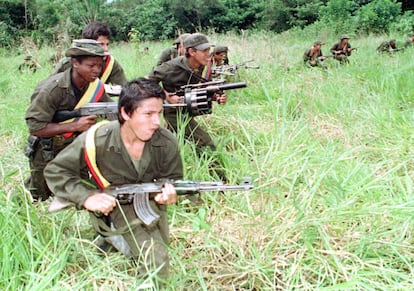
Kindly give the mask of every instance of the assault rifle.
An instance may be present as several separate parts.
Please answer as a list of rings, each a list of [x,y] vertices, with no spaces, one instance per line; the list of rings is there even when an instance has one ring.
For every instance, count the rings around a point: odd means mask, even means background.
[[[257,65],[248,65],[246,64],[255,61],[253,60],[249,60],[239,64],[229,65],[225,65],[219,66],[212,68],[212,74],[215,75],[227,75],[234,76],[237,70],[242,68],[247,69],[257,69],[261,68]]]
[[[178,108],[180,107],[193,116],[208,114],[212,113],[212,102],[214,93],[221,91],[242,88],[246,87],[246,83],[242,82],[223,84],[223,81],[214,81],[198,84],[183,85],[179,91],[168,94],[182,96],[182,101],[177,104],[164,104],[163,108],[173,107]],[[92,103],[88,103],[81,107],[72,111],[67,110],[57,111],[51,121],[58,123],[69,119],[81,117],[81,116],[96,115],[111,120],[117,119],[118,109],[118,102],[96,102]]]
[[[202,192],[221,191],[246,191],[254,188],[249,177],[244,179],[243,183],[236,185],[226,185],[221,182],[210,182],[186,180],[169,181],[167,180],[150,183],[132,184],[128,184],[120,186],[111,186],[103,190],[103,192],[117,199],[120,204],[133,204],[134,209],[137,216],[145,225],[150,226],[158,222],[160,217],[150,206],[149,200],[154,198],[156,194],[161,193],[164,184],[167,182],[171,183],[175,188],[177,195],[194,195]],[[73,202],[67,200],[59,197],[54,197],[49,207],[49,211],[50,213],[58,211],[71,206],[76,206]]]

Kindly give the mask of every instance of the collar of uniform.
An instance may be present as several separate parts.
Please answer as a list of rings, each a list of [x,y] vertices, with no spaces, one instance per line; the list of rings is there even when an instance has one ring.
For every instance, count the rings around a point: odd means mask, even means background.
[[[71,84],[71,68],[70,68],[61,73],[60,74],[62,74],[62,78],[57,79],[56,81],[58,82],[58,86],[62,88],[70,88]],[[60,75],[58,74],[56,76]]]

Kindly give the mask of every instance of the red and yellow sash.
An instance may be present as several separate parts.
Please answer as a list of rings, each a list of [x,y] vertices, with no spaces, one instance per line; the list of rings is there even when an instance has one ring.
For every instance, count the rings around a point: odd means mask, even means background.
[[[114,58],[109,55],[108,55],[105,61],[105,62],[100,79],[102,80],[105,84],[110,75],[112,71],[114,64]]]
[[[104,84],[101,80],[97,78],[97,79],[89,84],[88,88],[82,97],[76,105],[74,109],[76,110],[77,109],[88,103],[98,102],[102,97],[105,92],[104,85]],[[63,138],[68,138],[72,136],[74,132],[63,133]],[[74,118],[72,119],[66,120],[59,123],[62,124],[72,122],[76,119]]]
[[[212,69],[212,68],[214,64],[211,58],[209,58],[207,65],[205,65],[202,73],[202,77],[207,80],[210,80]]]
[[[96,159],[95,133],[98,128],[103,125],[110,121],[104,120],[89,128],[86,134],[84,153],[85,161],[88,167],[89,171],[96,182],[100,189],[104,189],[111,184],[105,179],[97,166]]]

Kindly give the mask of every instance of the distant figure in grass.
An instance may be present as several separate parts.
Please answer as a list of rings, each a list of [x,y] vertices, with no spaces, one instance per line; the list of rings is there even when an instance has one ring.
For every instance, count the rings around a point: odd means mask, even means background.
[[[103,82],[98,78],[102,68],[105,51],[97,41],[89,39],[73,40],[72,47],[66,51],[66,55],[71,61],[72,68],[63,72],[53,75],[38,84],[31,97],[31,102],[27,110],[25,118],[30,134],[24,154],[28,157],[31,173],[26,185],[35,201],[48,199],[52,194],[45,181],[43,171],[47,163],[51,161],[57,154],[75,139],[78,134],[86,130],[96,122],[97,115],[84,116],[79,118],[58,123],[54,119],[55,112],[61,110],[67,110],[71,111],[75,108],[90,102],[107,102],[112,101],[105,92]]]
[[[104,50],[107,54],[103,59],[103,64],[102,69],[99,75],[100,80],[106,84],[116,85],[121,86],[127,82],[124,71],[122,67],[119,63],[109,52],[109,46],[111,34],[111,30],[107,24],[100,22],[92,22],[83,29],[82,35],[82,39],[91,39],[95,40],[102,46]],[[70,58],[65,57],[56,65],[52,75],[66,70],[71,67],[71,62]]]
[[[343,36],[342,34],[340,41],[334,44],[330,50],[332,54],[334,59],[338,60],[341,64],[349,63],[349,58],[347,57],[351,56],[352,52],[356,48],[352,48],[350,42],[349,44],[349,39],[350,39],[348,35],[344,34]]]
[[[323,61],[324,61],[329,57],[323,55],[321,47],[324,44],[320,41],[319,40],[315,41],[313,45],[304,52],[303,57],[304,64],[311,67],[322,66],[323,66]]]
[[[392,39],[388,41],[384,41],[378,46],[377,51],[379,53],[387,53],[391,54],[396,52],[402,50],[401,48],[397,48],[396,45],[396,40],[394,39]]]
[[[179,56],[183,56],[185,53],[185,49],[183,43],[185,40],[190,34],[188,33],[184,33],[180,35],[179,35],[175,41],[173,42],[173,46],[166,49],[162,51],[157,62],[157,66],[158,66]]]
[[[118,100],[119,120],[106,123],[102,122],[81,135],[46,166],[45,175],[49,187],[57,197],[75,203],[78,209],[90,210],[90,218],[95,230],[117,249],[136,263],[140,277],[146,277],[156,272],[158,277],[164,279],[168,276],[169,262],[168,250],[169,228],[167,212],[167,205],[177,203],[177,194],[173,185],[165,183],[161,191],[149,200],[150,206],[161,218],[154,225],[146,226],[137,216],[133,203],[117,203],[116,198],[104,192],[106,187],[157,181],[183,179],[183,166],[176,138],[167,130],[160,127],[165,96],[165,92],[156,82],[143,78],[138,78],[124,85]]]
[[[413,47],[414,38],[414,34],[413,32],[404,44],[403,46],[404,50],[406,48]]]
[[[207,64],[204,68],[202,75],[202,77],[208,80],[215,78],[219,76],[212,75],[212,70],[216,67],[224,66],[229,64],[228,55],[228,47],[226,46],[215,46],[211,54]]]

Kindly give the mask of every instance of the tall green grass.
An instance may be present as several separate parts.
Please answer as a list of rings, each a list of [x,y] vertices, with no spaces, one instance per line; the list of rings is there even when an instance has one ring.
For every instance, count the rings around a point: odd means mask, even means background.
[[[349,66],[340,66],[334,59],[326,61],[327,70],[304,68],[301,62],[302,53],[316,38],[326,42],[323,51],[327,54],[336,37],[329,33],[293,31],[278,35],[245,32],[240,35],[209,35],[213,42],[230,46],[230,62],[237,63],[253,58],[261,66],[260,70],[241,70],[228,81],[247,81],[248,88],[228,91],[228,105],[214,107],[213,115],[198,117],[199,121],[213,136],[230,182],[235,183],[245,176],[251,176],[256,189],[248,192],[206,193],[196,205],[186,199],[169,208],[171,231],[171,275],[165,290],[410,290],[414,283],[414,241],[413,234],[414,212],[413,179],[414,175],[413,124],[414,61],[410,49],[393,56],[378,56],[375,51],[378,44],[389,36],[353,37],[350,41],[358,49],[351,57]],[[69,210],[54,214],[47,214],[48,203],[32,205],[22,183],[28,174],[28,163],[22,152],[27,134],[24,117],[32,92],[39,81],[47,76],[51,69],[47,61],[52,48],[43,48],[37,56],[42,68],[34,74],[20,74],[16,69],[24,57],[12,51],[1,51],[0,64],[5,73],[0,76],[0,191],[3,198],[0,202],[1,255],[0,288],[6,290],[124,290],[151,289],[148,283],[138,279],[134,266],[119,253],[104,254],[93,245],[94,235],[86,213]],[[155,64],[160,51],[170,43],[149,43],[138,44],[119,44],[112,47],[113,53],[124,67],[128,78],[146,75]],[[208,172],[208,158],[198,159],[194,147],[179,136],[186,174],[191,179],[209,180],[217,178]],[[147,56],[140,53],[145,45],[151,49]],[[403,43],[404,36],[393,36]]]

